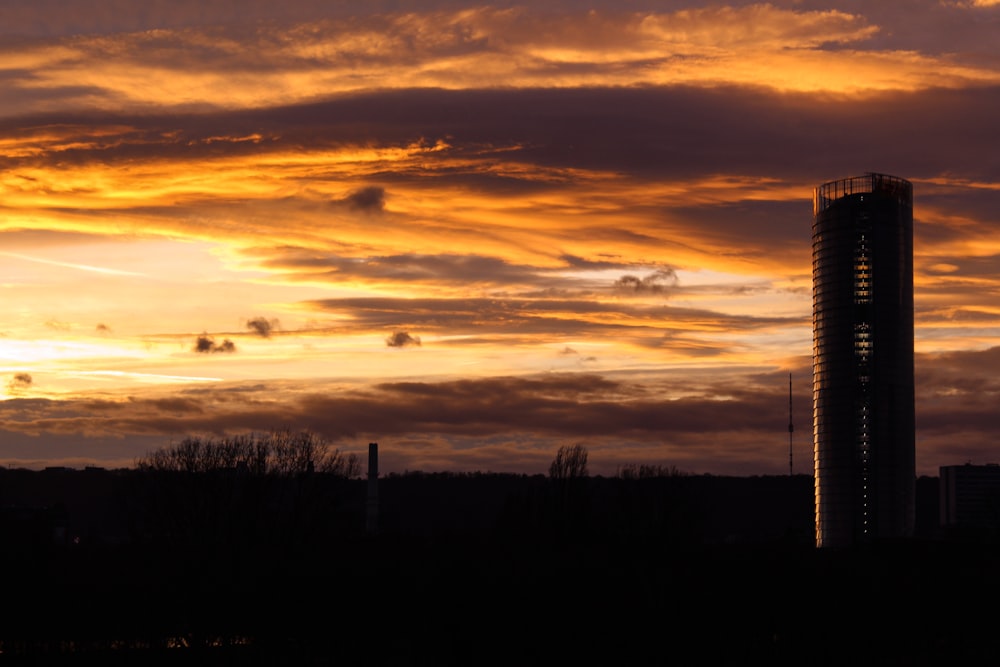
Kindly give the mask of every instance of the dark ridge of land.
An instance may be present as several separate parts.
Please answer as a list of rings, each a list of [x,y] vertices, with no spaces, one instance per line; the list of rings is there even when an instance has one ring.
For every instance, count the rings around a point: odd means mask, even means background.
[[[993,619],[980,602],[1000,595],[1000,545],[929,536],[841,551],[812,547],[812,477],[745,478],[679,477],[634,480],[585,479],[582,484],[558,485],[543,477],[492,475],[415,475],[379,480],[378,533],[365,531],[367,483],[359,480],[277,482],[226,477],[153,479],[119,471],[1,472],[0,505],[5,508],[0,658],[43,664],[297,664],[476,665],[623,664],[718,665],[968,664],[994,662]],[[925,512],[937,487],[926,479],[919,485]],[[61,541],[37,525],[65,529]]]

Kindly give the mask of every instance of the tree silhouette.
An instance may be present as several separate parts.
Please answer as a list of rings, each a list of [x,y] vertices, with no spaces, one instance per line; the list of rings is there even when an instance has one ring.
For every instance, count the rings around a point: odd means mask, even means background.
[[[550,477],[554,479],[571,479],[588,476],[587,462],[588,458],[588,450],[580,444],[571,446],[564,446],[560,447],[555,458],[550,465],[549,472]]]
[[[136,462],[137,475],[130,516],[134,535],[177,556],[178,562],[221,562],[233,577],[255,570],[263,563],[274,566],[336,540],[351,480],[360,476],[360,464],[357,455],[342,453],[311,432],[271,431],[216,439],[186,438],[176,446],[159,449]]]
[[[360,460],[356,453],[345,454],[312,432],[302,431],[295,433],[288,430],[276,430],[265,433],[256,432],[219,439],[188,437],[175,446],[161,448],[136,461],[136,469],[148,471],[206,472],[233,470],[260,475],[290,475],[309,472],[318,472],[346,478],[359,477],[361,469]]]
[[[553,526],[556,536],[566,537],[586,533],[589,513],[586,484],[588,473],[587,465],[588,453],[587,449],[580,444],[560,447],[550,466],[549,475],[555,488]]]

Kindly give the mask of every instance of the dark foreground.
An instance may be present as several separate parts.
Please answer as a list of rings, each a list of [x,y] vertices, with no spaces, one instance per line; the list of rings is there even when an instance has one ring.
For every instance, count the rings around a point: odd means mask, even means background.
[[[487,542],[374,539],[344,545],[334,553],[283,559],[237,577],[210,559],[181,562],[135,553],[61,555],[6,571],[2,623],[3,658],[29,658],[37,664],[81,664],[98,660],[103,664],[228,664],[547,665],[551,664],[788,665],[898,665],[997,664],[996,616],[990,608],[1000,592],[1000,561],[993,547],[918,543],[885,545],[857,551],[829,552],[778,546],[713,546],[686,551],[654,544],[508,544]]]
[[[697,483],[707,494],[674,480],[644,486],[597,480],[570,492],[542,480],[450,479],[399,480],[381,487],[378,532],[365,531],[364,484],[305,494],[302,486],[262,489],[215,478],[201,487],[187,478],[182,486],[155,487],[150,479],[116,488],[114,493],[62,498],[69,504],[104,508],[72,526],[63,543],[5,541],[1,557],[4,576],[0,622],[0,659],[8,664],[212,665],[854,665],[997,664],[993,601],[1000,598],[1000,544],[924,538],[846,550],[816,550],[810,540],[809,480],[711,480]],[[75,479],[65,478],[57,486],[65,491]],[[121,509],[116,522],[100,523]]]

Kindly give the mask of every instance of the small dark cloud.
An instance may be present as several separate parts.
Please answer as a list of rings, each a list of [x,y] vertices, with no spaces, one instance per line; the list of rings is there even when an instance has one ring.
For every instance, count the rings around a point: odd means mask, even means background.
[[[660,293],[670,287],[676,286],[678,282],[676,274],[672,269],[663,269],[641,278],[633,275],[625,275],[614,282],[614,287],[619,290],[638,292],[643,292]]]
[[[421,345],[421,341],[419,337],[415,337],[406,332],[395,332],[386,338],[386,344],[390,347],[404,347],[412,345],[419,346]]]
[[[361,211],[367,213],[374,213],[383,212],[385,205],[385,192],[384,188],[377,186],[368,186],[355,191],[350,194],[342,200],[350,209]]]
[[[13,392],[30,387],[33,383],[33,379],[31,375],[27,373],[17,373],[7,382],[7,387],[9,391]]]
[[[193,350],[199,353],[235,352],[235,345],[230,339],[224,339],[222,343],[216,343],[214,339],[206,334],[198,337]]]
[[[110,333],[111,331],[110,327],[102,323],[96,324],[96,332],[103,334]]]
[[[214,341],[212,338],[205,336],[199,336],[196,342],[195,347],[195,351],[200,352],[210,352],[214,346]]]
[[[257,335],[264,338],[269,338],[272,331],[278,329],[279,323],[277,319],[273,319],[269,320],[262,317],[258,317],[247,320],[246,327],[252,331]]]

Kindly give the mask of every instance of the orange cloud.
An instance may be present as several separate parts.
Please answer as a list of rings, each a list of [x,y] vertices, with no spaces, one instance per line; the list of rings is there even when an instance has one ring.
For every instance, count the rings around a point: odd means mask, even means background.
[[[713,7],[659,13],[599,12],[545,14],[521,9],[476,8],[463,10],[328,18],[297,24],[270,22],[247,28],[171,28],[79,36],[46,42],[40,39],[6,47],[2,55],[11,66],[32,72],[30,77],[15,77],[9,94],[8,115],[57,110],[62,104],[109,110],[181,107],[188,109],[247,108],[303,102],[361,91],[408,88],[559,87],[665,85],[753,85],[783,91],[850,93],[995,83],[1000,79],[996,69],[958,53],[942,54],[903,48],[874,48],[868,42],[882,30],[861,16],[838,11],[801,11],[764,4],[739,7]]]

